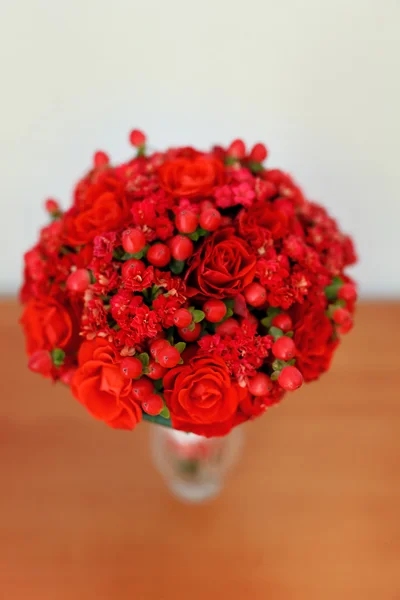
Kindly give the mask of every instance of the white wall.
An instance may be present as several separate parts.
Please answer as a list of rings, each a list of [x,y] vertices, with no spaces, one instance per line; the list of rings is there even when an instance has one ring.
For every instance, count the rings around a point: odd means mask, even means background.
[[[127,133],[134,125],[146,130],[154,147],[190,142],[205,147],[214,142],[225,142],[242,135],[249,143],[264,139],[271,151],[270,165],[283,167],[295,175],[310,197],[326,204],[345,229],[354,233],[362,261],[354,272],[364,295],[400,296],[400,235],[400,173],[399,162],[400,128],[400,1],[394,0],[187,0],[0,0],[0,293],[14,292],[19,284],[22,252],[34,242],[37,229],[46,218],[40,204],[46,196],[56,196],[66,205],[74,181],[90,163],[93,150],[104,147],[117,160],[128,153]]]

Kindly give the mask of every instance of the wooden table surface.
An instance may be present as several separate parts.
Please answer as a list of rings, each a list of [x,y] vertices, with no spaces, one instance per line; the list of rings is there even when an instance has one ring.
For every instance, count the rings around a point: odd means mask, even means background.
[[[143,424],[133,433],[114,431],[91,419],[66,390],[28,372],[25,366],[22,337],[15,323],[20,312],[14,301],[3,301],[0,312],[0,351],[1,379],[0,416],[0,600],[100,600],[104,599],[163,600],[217,599],[262,600],[394,600],[400,597],[400,352],[398,339],[393,335],[400,320],[400,304],[364,304],[358,310],[355,330],[345,339],[336,356],[332,370],[321,381],[304,387],[258,421],[245,425],[246,444],[241,461],[221,496],[210,504],[195,507],[183,505],[169,495],[149,459],[148,443],[149,425]]]

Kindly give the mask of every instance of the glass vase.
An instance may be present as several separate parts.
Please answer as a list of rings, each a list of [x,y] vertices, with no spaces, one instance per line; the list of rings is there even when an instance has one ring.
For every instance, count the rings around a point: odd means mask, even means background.
[[[154,424],[151,428],[151,449],[155,465],[162,476],[171,492],[178,498],[189,503],[199,503],[212,498],[219,494],[223,487],[225,477],[239,456],[243,442],[243,436],[242,427],[237,427],[224,437],[207,438],[191,433],[187,433]]]

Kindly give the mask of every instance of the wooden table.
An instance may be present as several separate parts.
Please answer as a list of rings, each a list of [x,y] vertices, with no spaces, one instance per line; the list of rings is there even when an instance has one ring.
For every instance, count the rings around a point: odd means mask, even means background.
[[[400,304],[364,304],[359,308],[355,331],[344,340],[329,374],[289,397],[265,417],[245,426],[247,441],[242,459],[221,497],[207,505],[195,507],[180,504],[169,495],[149,459],[148,444],[149,425],[143,424],[133,433],[113,431],[91,419],[66,390],[29,373],[25,366],[22,337],[15,323],[20,311],[14,302],[3,301],[0,313],[1,394],[0,406],[0,598],[7,600],[102,600],[235,599],[244,600],[394,600],[400,598],[400,391],[398,324],[400,320]]]

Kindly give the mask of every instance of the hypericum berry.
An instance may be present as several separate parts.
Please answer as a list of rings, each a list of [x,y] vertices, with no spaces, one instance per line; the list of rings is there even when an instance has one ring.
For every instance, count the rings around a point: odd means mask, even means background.
[[[243,292],[247,303],[251,306],[255,307],[259,307],[266,303],[267,297],[266,290],[260,283],[253,282],[245,288],[244,292]]]
[[[272,346],[272,352],[275,357],[280,360],[288,361],[295,357],[296,352],[296,348],[295,344],[291,338],[286,336],[282,336],[277,339]]]
[[[167,368],[172,368],[177,365],[181,358],[179,351],[175,347],[170,345],[170,346],[165,347],[160,350],[157,355],[157,360],[162,367]]]
[[[334,322],[339,325],[344,325],[345,323],[352,322],[352,318],[350,313],[349,312],[349,311],[344,308],[338,307],[333,313],[332,317]]]
[[[141,404],[143,411],[152,416],[159,415],[162,410],[164,406],[164,403],[160,395],[154,394],[150,394],[145,400],[141,402]]]
[[[192,233],[197,229],[198,223],[198,219],[197,215],[193,212],[189,210],[183,210],[176,215],[175,225],[178,230],[182,233],[188,234]]]
[[[186,342],[192,342],[196,341],[199,337],[201,332],[201,326],[199,323],[195,323],[193,329],[191,330],[187,327],[180,328],[179,327],[178,332],[181,338]]]
[[[281,313],[272,318],[272,325],[280,329],[284,332],[287,333],[285,332],[291,331],[293,326],[291,317],[286,313]]]
[[[39,373],[43,375],[49,374],[53,366],[53,364],[50,352],[44,350],[40,350],[33,353],[29,358],[28,363],[28,367],[32,372]]]
[[[150,348],[150,352],[151,356],[155,359],[157,359],[158,353],[164,348],[170,346],[170,343],[165,339],[159,339],[151,343]]]
[[[171,239],[168,244],[171,252],[172,257],[176,260],[184,261],[193,255],[194,250],[194,246],[192,241],[186,236],[178,234]]]
[[[256,143],[253,147],[251,151],[249,156],[250,160],[259,163],[263,162],[267,157],[267,150],[264,144],[260,143]]]
[[[55,215],[61,212],[60,207],[57,201],[53,199],[50,198],[45,201],[45,208],[47,212],[51,215]]]
[[[93,158],[93,163],[95,168],[100,168],[108,165],[110,161],[109,158],[108,154],[102,151],[96,151]]]
[[[155,380],[161,379],[165,374],[168,370],[160,365],[160,364],[153,360],[152,359],[149,363],[147,370],[147,375],[150,379]]]
[[[157,243],[152,246],[149,249],[146,256],[147,260],[153,265],[157,267],[163,267],[167,265],[170,261],[171,257],[171,253],[167,245],[161,243]]]
[[[282,370],[278,378],[278,382],[282,388],[288,391],[293,391],[297,389],[302,385],[303,381],[303,377],[300,371],[296,367],[292,366],[285,366]]]
[[[356,289],[354,285],[350,283],[344,283],[338,292],[338,298],[339,298],[346,301],[347,302],[354,302],[357,298],[357,293]]]
[[[204,200],[200,202],[200,210],[201,212],[205,211],[209,209],[215,208],[214,203],[209,200]]]
[[[227,153],[228,156],[238,159],[242,159],[245,157],[246,153],[246,148],[244,143],[241,139],[237,139],[232,142],[228,148]]]
[[[337,331],[341,334],[345,334],[349,332],[352,329],[353,325],[353,320],[351,319],[349,319],[342,324],[337,326]]]
[[[240,326],[237,320],[233,318],[228,318],[227,320],[220,324],[216,327],[216,333],[220,335],[227,335],[232,336],[235,332],[236,330],[240,328]]]
[[[207,231],[215,231],[219,227],[221,223],[222,217],[219,211],[215,208],[211,208],[202,212],[201,211],[199,222],[201,227]]]
[[[207,321],[213,323],[217,323],[221,321],[225,316],[227,311],[227,307],[221,300],[215,299],[210,299],[205,302],[203,306],[203,310],[206,316]]]
[[[122,277],[125,279],[132,276],[137,275],[141,275],[145,271],[146,267],[143,261],[136,259],[132,258],[122,264]]]
[[[87,289],[90,284],[90,275],[87,269],[80,268],[74,271],[70,274],[66,282],[66,286],[68,290],[75,292],[82,293]]]
[[[122,245],[125,252],[132,254],[136,254],[142,250],[146,244],[145,236],[141,230],[137,229],[126,229],[122,234]]]
[[[173,319],[174,325],[179,328],[181,328],[186,327],[190,325],[193,319],[192,315],[189,310],[182,308],[177,310],[174,314]]]
[[[124,376],[131,379],[136,379],[141,376],[142,372],[142,368],[143,366],[141,362],[138,358],[130,357],[126,357],[121,361],[120,365],[120,369]]]
[[[257,373],[254,377],[250,378],[248,382],[248,388],[250,393],[255,396],[262,396],[267,394],[273,389],[273,384],[270,378],[266,374],[262,373]]]
[[[152,381],[147,378],[142,376],[141,378],[133,381],[132,386],[132,394],[134,398],[140,402],[144,401],[144,400],[154,392],[154,385]]]
[[[131,131],[129,136],[129,140],[132,145],[137,148],[144,146],[146,141],[146,137],[143,132],[137,129],[135,129]]]

